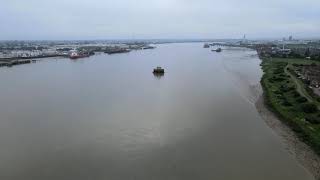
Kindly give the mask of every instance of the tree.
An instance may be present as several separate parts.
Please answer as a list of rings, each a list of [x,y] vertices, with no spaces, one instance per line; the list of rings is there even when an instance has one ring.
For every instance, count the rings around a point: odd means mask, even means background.
[[[307,99],[304,97],[301,96],[295,100],[299,103],[303,103],[307,102]]]

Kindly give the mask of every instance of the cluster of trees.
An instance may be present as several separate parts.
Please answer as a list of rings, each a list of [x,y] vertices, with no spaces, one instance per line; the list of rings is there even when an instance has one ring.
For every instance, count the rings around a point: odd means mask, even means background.
[[[291,51],[291,54],[290,52],[289,57],[296,58],[303,58],[305,57],[300,54],[293,51]]]
[[[60,51],[69,51],[73,49],[71,48],[58,48],[55,50]]]
[[[288,57],[295,58],[305,58],[310,57],[311,60],[316,60],[320,61],[320,53],[316,54],[312,54],[310,48],[306,48],[305,52],[303,53],[299,53],[293,50],[294,51],[291,51],[289,55],[288,56]]]
[[[310,56],[311,60],[315,60],[320,61],[320,55],[312,55]]]

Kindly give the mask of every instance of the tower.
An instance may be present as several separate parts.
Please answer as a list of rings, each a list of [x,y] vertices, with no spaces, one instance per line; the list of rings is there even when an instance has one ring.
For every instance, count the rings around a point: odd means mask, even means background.
[[[291,36],[293,35],[289,36],[289,41],[292,41],[293,40],[293,36]]]

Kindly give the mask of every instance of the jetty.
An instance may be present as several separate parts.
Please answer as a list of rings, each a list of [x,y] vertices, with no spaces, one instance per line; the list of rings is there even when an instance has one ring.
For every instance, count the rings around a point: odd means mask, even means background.
[[[31,60],[13,60],[11,61],[0,61],[0,67],[5,67],[3,66],[9,67],[17,65],[26,64],[32,63],[31,62]]]

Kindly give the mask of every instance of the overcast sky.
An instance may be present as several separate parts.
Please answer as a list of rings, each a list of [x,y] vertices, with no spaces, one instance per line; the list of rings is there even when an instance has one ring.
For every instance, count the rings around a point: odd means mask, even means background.
[[[320,37],[320,0],[0,0],[0,39],[5,40],[39,40],[84,39],[115,39],[164,38],[241,38],[245,33],[250,39],[261,38],[279,38],[293,34],[294,37],[303,38]]]

